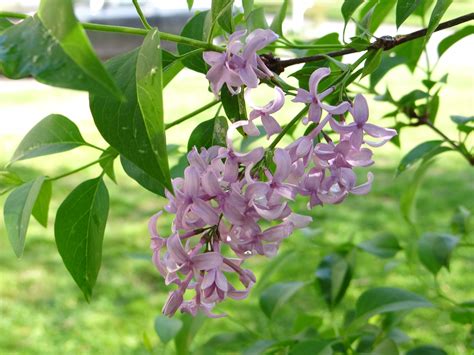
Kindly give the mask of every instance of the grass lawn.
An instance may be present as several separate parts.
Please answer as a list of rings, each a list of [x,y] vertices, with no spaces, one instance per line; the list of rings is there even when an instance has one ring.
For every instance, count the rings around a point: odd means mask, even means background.
[[[98,169],[81,173],[55,183],[50,213],[50,226],[46,230],[31,220],[24,256],[18,261],[10,247],[2,220],[0,224],[0,353],[37,354],[147,354],[142,338],[144,333],[157,348],[157,353],[164,353],[153,330],[153,318],[159,314],[168,291],[151,262],[147,229],[148,218],[163,206],[166,201],[144,190],[126,177],[117,163],[118,186],[107,180],[111,201],[109,220],[104,241],[102,267],[91,303],[87,304],[64,267],[56,249],[53,232],[54,214],[62,200],[79,183],[98,174]],[[366,240],[382,232],[394,233],[404,247],[412,245],[419,235],[404,222],[399,210],[399,196],[410,181],[410,172],[395,179],[394,171],[402,155],[421,141],[436,136],[422,128],[402,132],[402,151],[389,144],[378,150],[373,171],[376,177],[373,190],[368,196],[352,196],[342,205],[317,208],[309,212],[315,218],[311,228],[295,233],[283,243],[277,262],[258,257],[247,263],[255,272],[259,281],[248,300],[228,301],[217,308],[231,315],[226,318],[206,321],[195,340],[195,349],[217,334],[243,331],[248,328],[255,332],[255,337],[242,340],[242,349],[256,341],[268,338],[269,332],[283,338],[291,331],[295,308],[322,318],[321,331],[330,331],[334,327],[342,329],[343,311],[354,307],[355,301],[362,292],[372,286],[388,286],[404,288],[424,295],[441,308],[450,306],[436,295],[432,278],[419,264],[409,269],[404,262],[408,254],[401,251],[393,261],[382,261],[370,255],[358,253],[354,279],[340,308],[334,315],[332,324],[323,300],[313,285],[309,285],[284,307],[271,324],[259,310],[258,297],[264,288],[277,281],[310,280],[321,258],[345,242]],[[88,99],[85,94],[49,88],[27,90],[1,93],[0,112],[7,113],[0,123],[0,165],[7,162],[21,138],[44,111],[64,113],[77,122],[87,140],[105,146],[84,109]],[[474,171],[456,153],[446,153],[432,166],[419,191],[418,208],[419,232],[448,231],[451,217],[458,204],[474,211]],[[469,354],[465,344],[469,327],[450,322],[447,313],[434,309],[414,311],[402,322],[401,328],[412,338],[404,345],[404,349],[427,343],[443,346],[450,354]],[[449,135],[453,135],[449,114],[471,115],[474,108],[472,97],[473,75],[472,64],[457,60],[466,53],[453,51],[437,69],[436,76],[450,72],[449,85],[444,89],[438,119],[441,129]],[[171,121],[211,100],[206,82],[195,74],[184,73],[165,91],[166,121]],[[454,253],[450,272],[444,270],[440,273],[439,282],[443,291],[460,303],[474,297],[474,260],[471,248],[458,248]],[[87,148],[82,148],[60,155],[32,160],[33,165],[19,164],[17,168],[26,176],[42,173],[52,175],[72,169],[95,159],[97,153]],[[386,80],[394,96],[398,97],[416,87],[419,78],[412,78],[401,68],[391,73]],[[195,123],[187,123],[168,131],[168,143],[185,145]],[[386,108],[371,100],[372,118],[376,122]],[[282,120],[289,120],[298,107],[291,107],[277,117]],[[166,234],[172,219],[168,217],[160,220],[159,229]],[[297,201],[298,210],[305,214],[305,201]],[[196,119],[201,120],[214,113],[213,109]],[[474,243],[472,233],[463,241]],[[14,125],[25,119],[24,127]],[[167,352],[174,353],[169,346]]]

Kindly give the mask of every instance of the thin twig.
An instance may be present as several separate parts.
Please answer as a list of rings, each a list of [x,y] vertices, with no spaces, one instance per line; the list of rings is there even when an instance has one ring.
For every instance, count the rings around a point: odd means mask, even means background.
[[[91,31],[119,33],[133,35],[146,36],[150,30],[146,29],[122,26],[109,25],[84,22],[86,23],[81,23],[84,29]],[[202,48],[206,50],[221,52],[225,50],[224,48],[210,43],[166,32],[160,32],[160,39],[168,41],[187,45],[198,48]],[[6,18],[25,19],[29,17],[29,15],[20,13],[0,11],[0,18]]]
[[[145,29],[149,30],[152,29],[152,28],[148,22],[138,2],[138,0],[132,0],[133,4],[134,5],[138,15],[139,16],[142,23],[145,28]]]
[[[342,50],[311,56],[302,57],[285,60],[269,55],[262,55],[262,57],[269,69],[278,74],[284,71],[284,69],[290,66],[305,63],[319,61],[327,59],[327,56],[334,57],[344,56],[345,55],[365,51],[371,49],[382,49],[385,51],[402,44],[424,36],[427,34],[428,29],[426,28],[404,35],[398,35],[394,37],[390,36],[382,36],[366,48],[361,50],[359,50],[352,48],[347,48]],[[470,13],[442,23],[433,31],[436,32],[442,30],[470,21],[474,19],[474,13]]]
[[[190,118],[191,118],[200,113],[215,105],[220,102],[219,100],[215,100],[211,102],[184,116],[175,120],[175,121],[169,123],[165,125],[165,130],[167,130],[174,126],[179,124],[185,121]]]

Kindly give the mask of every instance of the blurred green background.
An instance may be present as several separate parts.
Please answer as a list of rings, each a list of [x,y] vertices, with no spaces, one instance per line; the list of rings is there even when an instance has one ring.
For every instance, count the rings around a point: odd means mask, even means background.
[[[10,247],[3,223],[0,224],[0,352],[28,354],[58,353],[117,354],[147,354],[143,339],[144,333],[160,354],[164,352],[153,329],[153,320],[160,312],[169,290],[151,263],[147,227],[148,218],[164,206],[165,200],[146,191],[127,177],[116,162],[118,184],[106,181],[112,199],[104,243],[102,266],[91,304],[87,304],[63,265],[55,246],[52,226],[56,209],[68,193],[83,180],[97,176],[99,170],[95,168],[55,182],[48,230],[31,219],[24,256],[18,261]],[[207,320],[194,341],[195,349],[217,334],[252,329],[256,338],[247,339],[249,344],[272,335],[291,332],[295,309],[322,318],[323,327],[331,327],[331,318],[320,295],[313,286],[307,287],[294,298],[270,324],[258,307],[258,295],[274,281],[310,280],[322,257],[344,242],[365,240],[385,231],[395,234],[404,246],[417,237],[415,231],[405,223],[399,211],[399,196],[410,181],[411,171],[395,179],[395,169],[403,154],[422,141],[438,138],[424,128],[402,130],[402,150],[390,144],[376,151],[373,171],[376,177],[372,192],[367,196],[350,196],[344,204],[306,211],[303,199],[297,202],[299,212],[312,214],[314,221],[309,228],[295,233],[283,242],[280,252],[284,257],[276,263],[260,256],[248,261],[246,266],[255,271],[259,281],[247,300],[239,301],[228,300],[216,309],[230,314],[227,318]],[[107,146],[95,129],[89,112],[86,94],[42,86],[28,80],[17,82],[0,79],[0,166],[6,163],[24,134],[38,121],[49,113],[62,113],[76,122],[87,140],[103,147]],[[447,153],[439,157],[422,184],[417,205],[420,231],[448,231],[452,214],[459,205],[474,210],[474,171],[457,153]],[[427,296],[436,304],[445,305],[434,293],[432,276],[418,264],[409,270],[404,261],[407,256],[401,251],[393,261],[382,261],[370,255],[358,253],[355,277],[340,308],[333,317],[334,326],[341,327],[343,311],[352,307],[360,293],[371,286],[388,286],[404,288]],[[473,39],[467,39],[448,52],[436,68],[435,79],[449,72],[448,85],[443,89],[437,123],[446,134],[454,138],[456,133],[448,116],[455,114],[470,116],[474,110],[474,69],[469,52]],[[467,354],[466,342],[468,327],[450,322],[446,313],[431,309],[414,311],[403,322],[401,327],[412,339],[407,346],[429,343],[442,346],[451,354]],[[205,78],[185,70],[165,90],[166,121],[170,122],[212,100]],[[457,248],[452,258],[451,272],[442,270],[438,279],[443,291],[459,302],[473,299],[474,271],[473,248]],[[80,148],[70,152],[17,164],[17,169],[25,176],[39,174],[55,175],[73,169],[96,159],[98,154],[90,148]],[[396,98],[420,86],[421,72],[413,76],[402,67],[392,70],[379,86],[382,91],[387,84]],[[211,110],[167,132],[169,144],[181,144],[182,154],[194,125],[215,113]],[[379,119],[389,108],[370,99],[371,121],[388,125]],[[288,121],[299,108],[289,102],[277,117],[282,122]],[[168,235],[171,216],[159,220],[159,231]],[[327,14],[337,14],[339,4],[332,6],[326,0]],[[460,8],[453,6],[454,17]],[[433,43],[443,38],[436,34]],[[6,196],[0,196],[0,204],[4,202]],[[166,352],[174,353],[170,344]],[[321,30],[331,28],[320,25]],[[242,349],[248,345],[243,340]]]

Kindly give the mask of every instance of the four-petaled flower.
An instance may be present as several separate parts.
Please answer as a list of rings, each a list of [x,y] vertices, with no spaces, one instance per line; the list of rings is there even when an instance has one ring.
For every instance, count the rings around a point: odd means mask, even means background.
[[[345,113],[350,107],[350,102],[343,102],[336,106],[323,103],[322,100],[333,92],[334,88],[330,87],[321,93],[318,92],[318,87],[321,80],[330,75],[331,72],[329,68],[320,68],[315,70],[311,76],[309,82],[309,92],[303,88],[298,88],[296,97],[292,100],[295,102],[309,104],[309,109],[308,116],[303,119],[303,123],[307,123],[311,121],[318,124],[322,115],[322,110],[324,110],[330,114],[337,115]]]

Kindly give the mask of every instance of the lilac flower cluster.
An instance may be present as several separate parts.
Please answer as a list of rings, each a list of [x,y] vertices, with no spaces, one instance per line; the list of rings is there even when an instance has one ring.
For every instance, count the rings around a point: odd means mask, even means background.
[[[225,53],[213,52],[205,52],[202,57],[211,67],[206,76],[211,84],[211,89],[217,97],[223,85],[226,84],[229,90],[233,94],[238,93],[244,84],[249,88],[255,88],[258,86],[259,78],[267,78],[272,76],[273,74],[266,66],[256,51],[261,50],[271,43],[278,39],[278,35],[271,30],[257,29],[248,35],[244,44],[242,40],[246,33],[245,30],[235,32],[230,36]]]
[[[272,115],[284,105],[284,93],[276,88],[276,98],[263,108],[254,106],[248,120],[236,122],[229,128],[226,147],[215,146],[199,151],[195,148],[187,155],[189,165],[184,172],[184,177],[173,179],[174,195],[167,192],[169,204],[165,207],[166,211],[175,215],[171,236],[164,238],[157,233],[156,223],[161,211],[151,219],[149,227],[152,238],[153,261],[167,284],[175,284],[178,288],[171,292],[163,309],[165,315],[172,316],[177,310],[195,315],[200,310],[211,317],[222,317],[211,312],[214,306],[228,297],[235,299],[244,299],[257,279],[250,270],[243,268],[244,261],[254,255],[275,256],[281,241],[291,235],[295,229],[304,227],[312,221],[311,217],[294,213],[289,203],[299,195],[308,197],[308,209],[318,205],[340,203],[350,194],[362,195],[369,192],[374,177],[369,171],[367,182],[356,187],[356,176],[352,168],[373,165],[372,152],[364,145],[381,146],[396,134],[394,130],[382,128],[368,123],[368,105],[363,95],[356,95],[353,104],[343,102],[336,106],[327,105],[322,101],[333,89],[318,93],[318,83],[330,73],[329,68],[315,70],[310,79],[310,91],[299,90],[293,101],[309,105],[309,113],[304,122],[314,122],[314,129],[308,134],[299,138],[286,147],[266,151],[261,146],[245,153],[235,150],[232,138],[240,126],[249,134],[259,134],[253,122],[259,116],[269,136],[280,131],[281,127]],[[316,143],[316,138],[328,125],[338,137],[337,142],[328,139],[327,143]],[[240,46],[235,41],[243,34],[234,34],[229,45],[232,62]],[[216,78],[211,83],[214,89],[222,85],[222,78]],[[354,118],[352,123],[344,123],[347,111]],[[224,80],[232,86],[240,86],[241,82],[231,81]],[[194,290],[194,297],[185,300],[189,290]],[[250,34],[247,46],[258,36]],[[271,158],[274,164],[274,170],[267,166]],[[366,135],[373,137],[377,141],[366,141]],[[222,64],[215,60],[212,70]],[[240,285],[230,282],[238,278]]]

